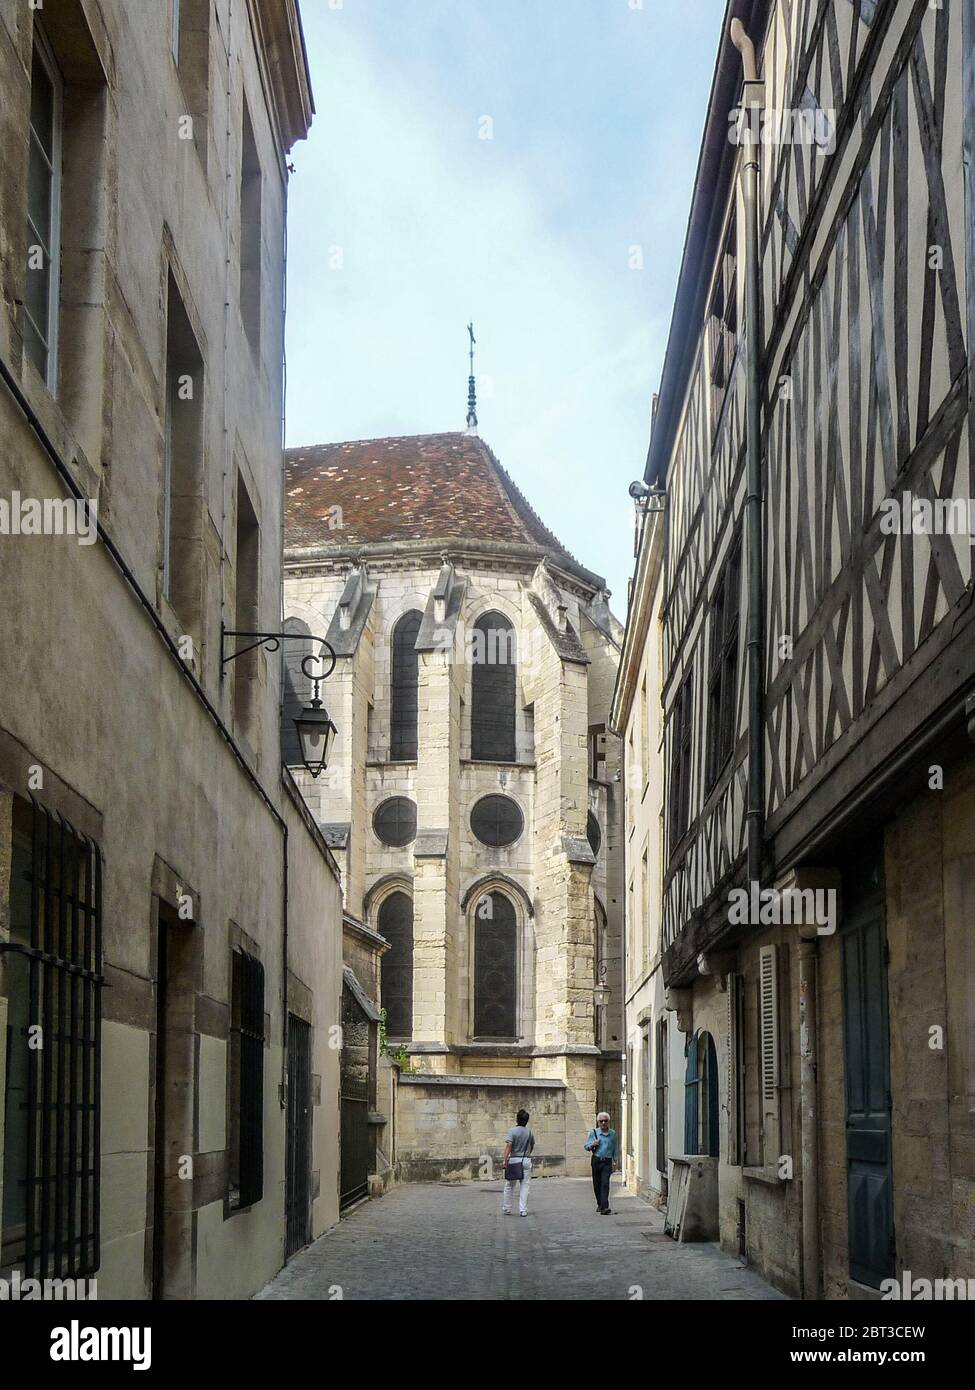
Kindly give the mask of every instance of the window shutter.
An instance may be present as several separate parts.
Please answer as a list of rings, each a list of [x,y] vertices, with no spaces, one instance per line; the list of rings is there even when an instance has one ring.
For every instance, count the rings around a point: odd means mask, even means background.
[[[685,1154],[697,1154],[699,1146],[699,1093],[700,1089],[698,1075],[698,1034],[689,1039],[685,1077],[685,1127],[684,1150]]]
[[[780,1074],[779,1069],[779,1035],[777,957],[777,946],[770,945],[761,947],[760,956],[761,1084],[762,1094],[764,1157],[766,1165],[777,1160],[779,1139],[778,1132]]]
[[[739,1046],[738,1013],[739,978],[737,974],[731,973],[727,976],[726,987],[727,1015],[727,1068],[726,1085],[728,1121],[728,1164],[734,1166],[740,1165],[739,1126],[740,1100],[738,1081],[739,1071]]]

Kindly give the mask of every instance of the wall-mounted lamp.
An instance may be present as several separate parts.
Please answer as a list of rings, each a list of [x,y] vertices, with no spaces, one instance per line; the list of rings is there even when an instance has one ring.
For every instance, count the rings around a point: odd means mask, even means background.
[[[645,512],[664,512],[666,504],[666,491],[660,484],[655,484],[651,487],[641,480],[637,480],[630,484],[628,491],[631,498],[642,505]]]
[[[321,651],[317,654],[311,653],[301,660],[301,671],[314,685],[312,700],[293,721],[300,744],[304,766],[313,778],[317,778],[327,766],[337,729],[319,697],[320,684],[331,675],[337,660],[335,651],[325,639],[302,633],[268,633],[234,630],[227,630],[221,623],[221,680],[227,665],[254,648],[265,647],[270,651],[278,650],[283,639],[320,643]],[[227,639],[251,638],[245,646],[226,654]],[[316,674],[309,666],[320,662],[325,668]]]

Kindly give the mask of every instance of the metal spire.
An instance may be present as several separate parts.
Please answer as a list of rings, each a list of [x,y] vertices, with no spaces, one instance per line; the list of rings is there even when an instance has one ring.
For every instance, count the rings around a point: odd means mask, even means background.
[[[476,341],[472,322],[467,325],[470,342],[469,352],[470,362],[470,371],[468,387],[468,396],[467,427],[469,433],[476,434],[478,426],[476,410],[476,387],[474,371],[474,349]]]

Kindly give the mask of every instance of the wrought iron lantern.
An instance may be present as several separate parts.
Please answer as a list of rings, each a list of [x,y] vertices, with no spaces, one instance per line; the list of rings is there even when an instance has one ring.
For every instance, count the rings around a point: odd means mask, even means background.
[[[313,778],[317,778],[327,766],[337,729],[319,697],[320,684],[331,675],[337,660],[335,651],[325,639],[302,633],[265,633],[252,631],[230,630],[221,625],[221,679],[227,665],[248,651],[262,647],[270,651],[278,651],[282,640],[320,643],[320,653],[307,655],[301,662],[301,670],[314,685],[312,700],[294,720],[304,765]],[[248,644],[227,654],[225,649],[228,639],[249,638]],[[321,663],[324,669],[317,673],[308,668],[314,663]]]
[[[316,779],[327,766],[337,729],[319,697],[319,687],[324,676],[317,676],[308,668],[309,663],[326,661],[325,655],[304,657],[301,663],[302,672],[314,683],[313,699],[294,720],[305,768]],[[332,668],[336,661],[332,653]]]

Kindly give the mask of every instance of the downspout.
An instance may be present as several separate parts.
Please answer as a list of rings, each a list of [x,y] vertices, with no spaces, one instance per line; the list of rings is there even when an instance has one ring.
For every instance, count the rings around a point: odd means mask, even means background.
[[[748,597],[746,642],[748,673],[748,731],[747,870],[750,883],[761,884],[764,836],[764,604],[763,507],[761,440],[760,320],[761,299],[758,197],[759,189],[759,134],[744,121],[745,143],[740,173],[745,219],[746,441],[746,504]],[[759,111],[764,105],[763,84],[758,80],[755,48],[737,17],[730,25],[731,40],[741,54],[744,78],[742,111]]]

